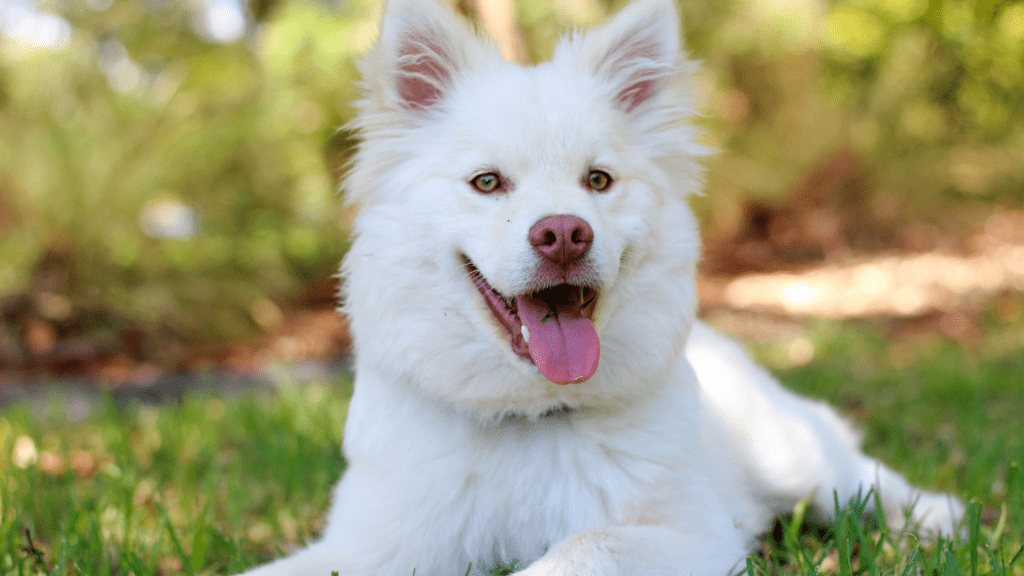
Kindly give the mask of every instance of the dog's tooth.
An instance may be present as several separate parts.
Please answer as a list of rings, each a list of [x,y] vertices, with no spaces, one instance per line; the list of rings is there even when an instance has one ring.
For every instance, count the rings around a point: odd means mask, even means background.
[[[528,344],[530,340],[530,333],[528,327],[525,325],[521,325],[521,333],[523,337],[525,342]]]

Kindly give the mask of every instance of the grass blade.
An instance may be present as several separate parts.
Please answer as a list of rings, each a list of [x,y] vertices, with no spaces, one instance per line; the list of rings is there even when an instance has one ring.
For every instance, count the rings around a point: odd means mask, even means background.
[[[1022,556],[1024,556],[1024,545],[1023,543],[1006,566],[1006,570],[1009,571],[1016,562],[1021,559]]]
[[[915,544],[908,559],[906,560],[907,564],[902,571],[901,576],[911,576],[912,571],[915,567],[919,567],[920,560],[919,556],[920,552],[920,546]],[[920,574],[921,572],[918,568],[917,573]]]
[[[189,576],[194,576],[194,570],[191,564],[191,559],[187,556],[175,531],[171,523],[168,515],[166,509],[161,506],[160,508],[167,533],[171,540],[175,552],[178,556],[184,569]]]
[[[849,540],[848,511],[843,509],[840,505],[837,492],[833,491],[835,514],[835,526],[834,526],[836,545],[838,554],[839,576],[852,576],[852,545]]]
[[[970,564],[970,576],[977,576],[978,572],[978,555],[980,543],[980,532],[982,505],[977,502],[972,502],[968,504],[967,512],[968,520],[968,540]]]

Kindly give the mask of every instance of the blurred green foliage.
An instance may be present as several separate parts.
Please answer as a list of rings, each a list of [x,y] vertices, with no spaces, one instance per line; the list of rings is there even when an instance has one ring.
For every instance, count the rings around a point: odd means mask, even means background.
[[[19,50],[8,40],[0,57],[0,208],[6,216],[0,248],[0,293],[53,291],[79,307],[115,310],[135,321],[195,337],[237,335],[255,327],[248,310],[268,297],[280,301],[336,267],[344,246],[336,188],[349,140],[338,129],[348,118],[355,74],[353,55],[371,39],[375,13],[350,4],[345,11],[332,11],[315,4],[298,2],[280,6],[272,19],[254,26],[241,42],[216,44],[192,32],[192,6],[179,2],[153,3],[140,0],[119,0],[100,12],[79,3],[60,4],[61,13],[74,26],[68,45],[62,50]],[[191,219],[194,230],[160,231],[160,220]],[[39,270],[40,263],[61,269],[56,278]]]
[[[132,321],[198,339],[237,335],[258,327],[260,303],[288,301],[312,280],[332,272],[345,247],[345,229],[336,190],[353,137],[344,130],[356,92],[354,58],[375,35],[379,6],[369,0],[267,0],[251,3],[245,35],[235,42],[215,42],[197,26],[205,3],[180,0],[41,1],[37,10],[58,14],[72,26],[63,48],[28,49],[0,34],[0,295],[53,293],[76,309],[114,310]],[[1024,2],[989,0],[706,0],[681,3],[687,47],[706,64],[699,78],[707,112],[708,142],[724,152],[711,160],[708,195],[696,206],[713,234],[728,235],[742,227],[747,202],[782,203],[806,193],[808,176],[853,163],[856,186],[835,185],[811,200],[825,206],[853,206],[860,217],[900,222],[923,213],[949,218],[966,212],[953,208],[995,202],[1020,204],[1024,191]],[[596,22],[624,1],[516,1],[517,16],[532,59],[545,58],[564,28]],[[161,231],[152,219],[177,220],[177,228]]]
[[[697,57],[705,59],[710,95],[710,140],[725,153],[712,161],[708,194],[700,206],[712,232],[733,232],[742,224],[744,201],[786,203],[813,211],[804,234],[841,237],[842,248],[878,249],[895,240],[879,229],[899,230],[918,218],[961,231],[989,213],[993,203],[1018,206],[1024,198],[1024,3],[950,0],[841,0],[825,3],[808,0],[735,0],[727,10],[685,4],[687,31]]]

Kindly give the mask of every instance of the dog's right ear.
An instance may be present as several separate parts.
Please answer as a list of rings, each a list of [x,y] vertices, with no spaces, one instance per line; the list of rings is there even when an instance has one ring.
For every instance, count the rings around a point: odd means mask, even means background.
[[[495,47],[478,38],[460,18],[434,0],[389,0],[385,9],[380,35],[377,43],[360,65],[368,104],[377,111],[401,109],[415,113],[427,111],[441,101],[461,76],[484,60],[500,56]]]
[[[683,59],[679,44],[679,18],[673,0],[633,0],[630,4],[603,24],[582,34],[576,34],[559,45],[553,58],[554,62],[563,62],[604,81],[614,102],[624,111],[630,113],[658,100],[679,70]],[[675,98],[661,99],[673,105]]]

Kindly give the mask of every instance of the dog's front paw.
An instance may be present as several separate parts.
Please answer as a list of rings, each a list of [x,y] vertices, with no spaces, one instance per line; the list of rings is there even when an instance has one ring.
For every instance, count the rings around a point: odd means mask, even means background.
[[[538,561],[523,569],[515,572],[513,576],[567,576],[567,573],[561,570],[550,562],[546,562]]]
[[[597,570],[590,561],[574,562],[570,559],[550,554],[539,559],[525,568],[515,572],[513,576],[598,576],[605,573]]]

